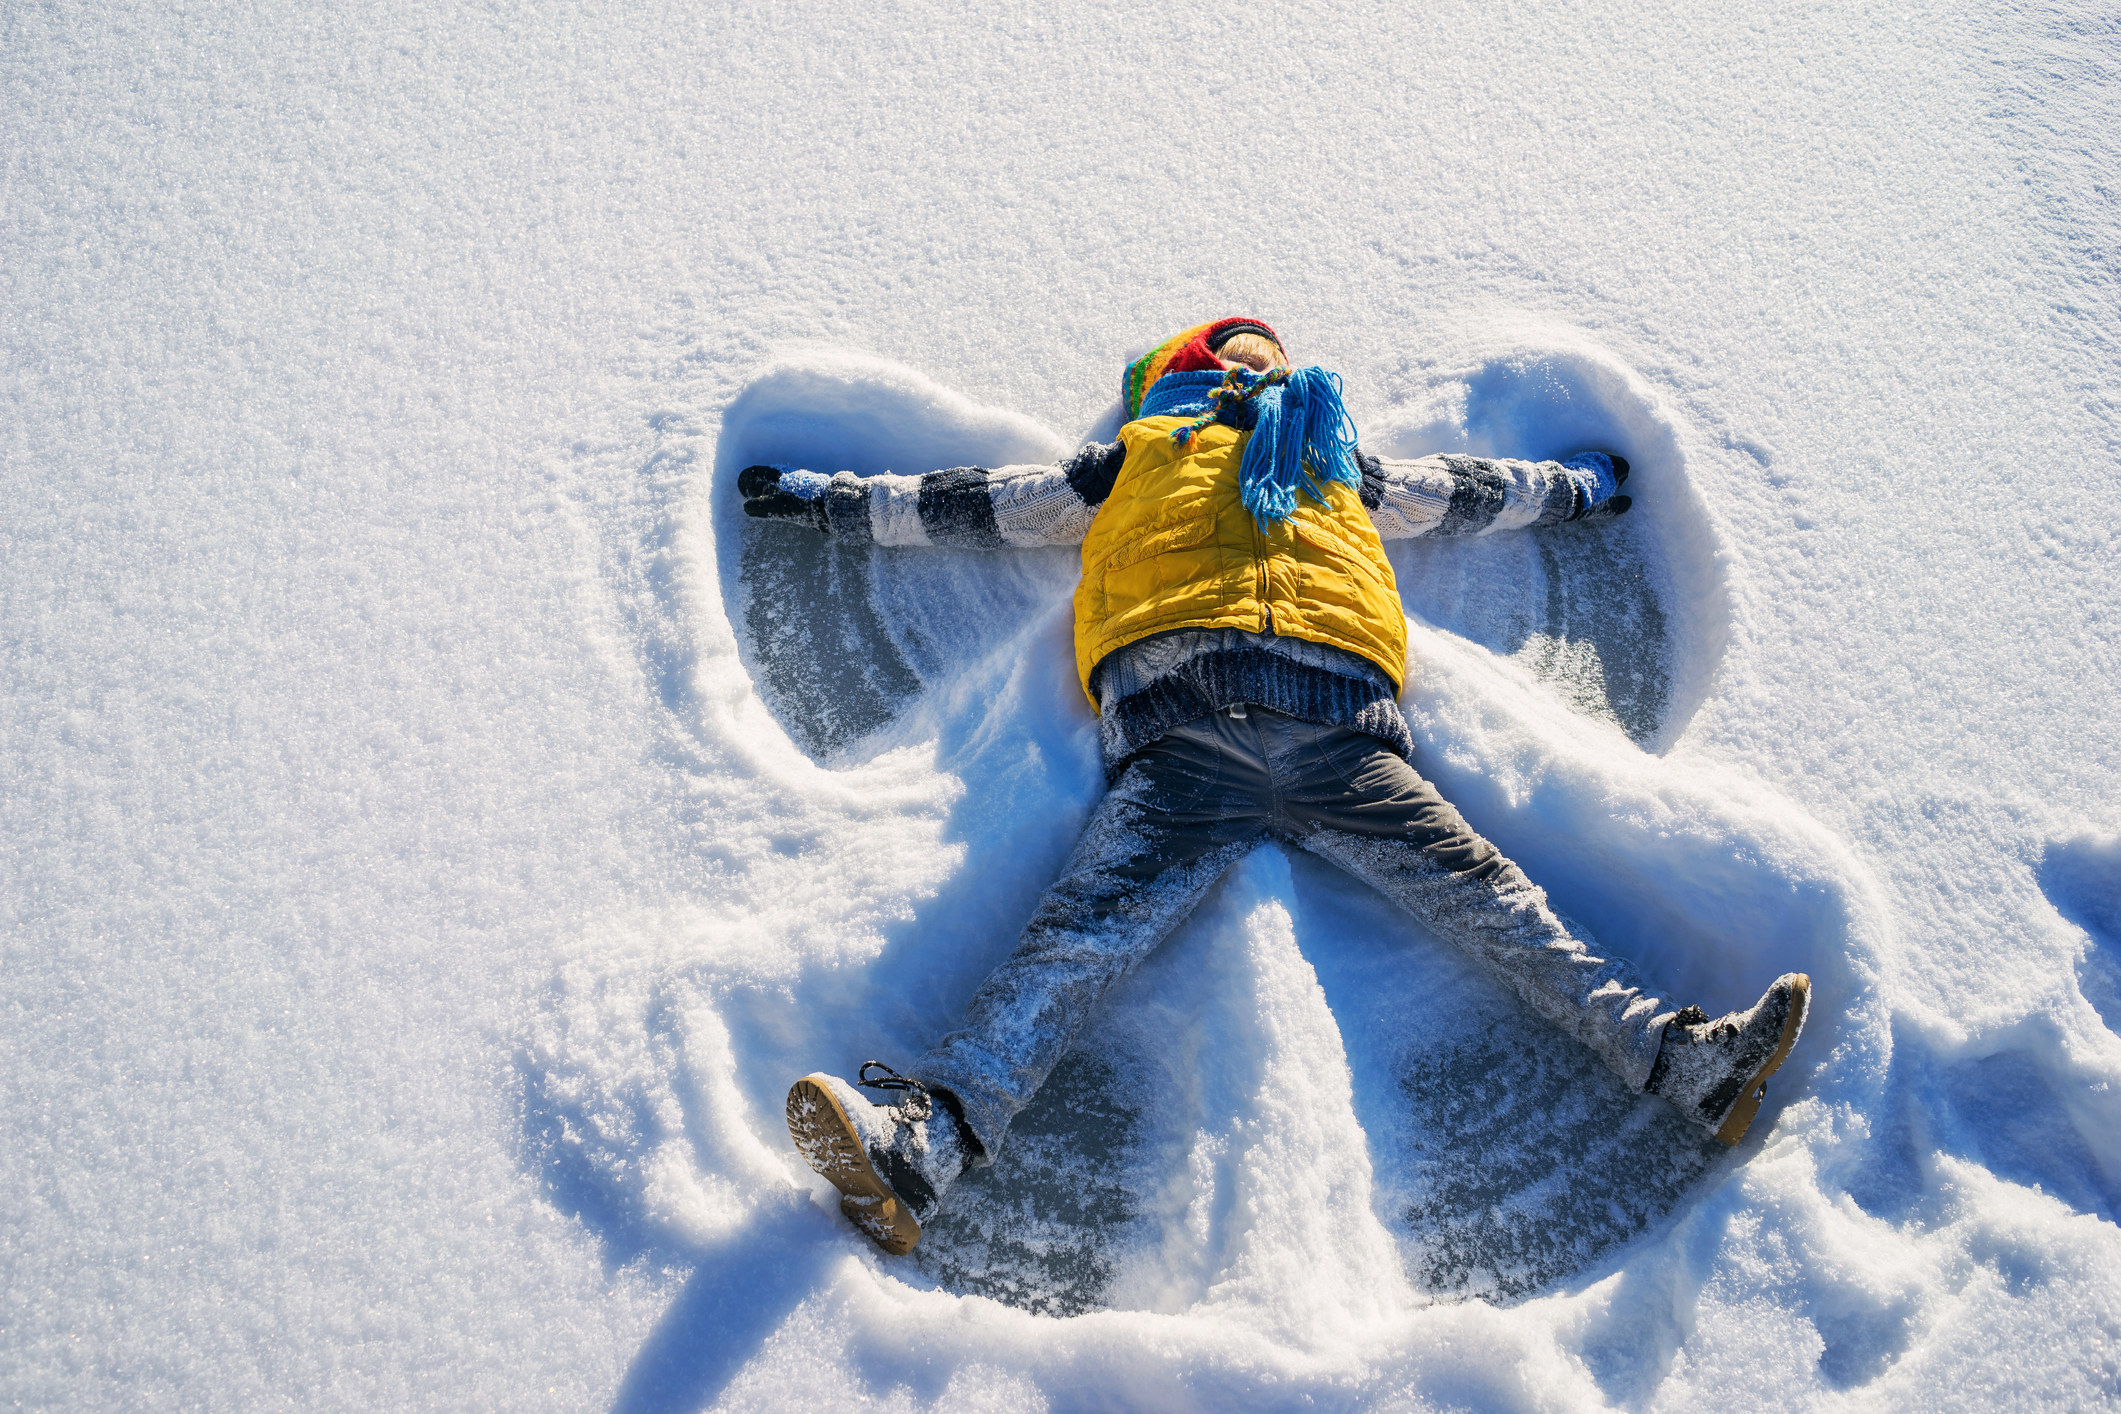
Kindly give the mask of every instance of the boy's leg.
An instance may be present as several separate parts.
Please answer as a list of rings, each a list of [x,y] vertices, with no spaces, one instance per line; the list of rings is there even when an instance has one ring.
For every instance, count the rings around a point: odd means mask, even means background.
[[[1543,890],[1472,828],[1424,777],[1374,738],[1342,729],[1317,727],[1273,718],[1277,740],[1270,750],[1284,825],[1303,846],[1375,887],[1480,962],[1537,1012],[1590,1048],[1637,1091],[1647,1086],[1669,1012],[1635,980],[1628,963],[1597,953],[1572,934],[1548,906]]]
[[[923,1084],[949,1093],[984,1152],[974,1161],[991,1164],[1009,1124],[1044,1081],[1100,997],[1155,948],[1210,887],[1266,830],[1263,763],[1232,740],[1227,717],[1213,716],[1179,727],[1138,755],[1100,805],[1079,839],[1061,876],[1042,897],[1014,952],[986,979],[968,1006],[965,1022],[909,1069]]]

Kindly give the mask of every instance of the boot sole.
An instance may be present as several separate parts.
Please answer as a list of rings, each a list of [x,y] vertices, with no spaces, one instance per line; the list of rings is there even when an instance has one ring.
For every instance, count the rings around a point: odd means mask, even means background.
[[[786,1107],[787,1123],[796,1148],[810,1166],[840,1191],[842,1213],[887,1253],[900,1256],[910,1251],[920,1239],[921,1226],[876,1171],[850,1119],[819,1074],[800,1079],[789,1091]]]
[[[1761,1068],[1746,1083],[1738,1100],[1713,1136],[1726,1146],[1736,1146],[1743,1138],[1763,1102],[1766,1081],[1782,1064],[1794,1046],[1808,1011],[1810,981],[1807,974],[1797,974],[1792,991],[1792,1004],[1775,1049]]]

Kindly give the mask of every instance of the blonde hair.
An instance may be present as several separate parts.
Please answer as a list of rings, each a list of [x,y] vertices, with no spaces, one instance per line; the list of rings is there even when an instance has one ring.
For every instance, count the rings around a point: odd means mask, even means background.
[[[1226,364],[1241,364],[1262,372],[1278,367],[1287,367],[1289,362],[1283,350],[1273,341],[1260,334],[1240,331],[1224,341],[1215,351],[1218,358]]]

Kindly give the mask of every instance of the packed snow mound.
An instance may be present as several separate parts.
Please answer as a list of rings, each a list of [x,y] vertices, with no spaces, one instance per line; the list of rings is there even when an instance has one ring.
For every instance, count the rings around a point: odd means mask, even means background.
[[[1974,1036],[1888,1018],[1877,989],[1899,946],[1878,889],[1841,840],[1771,790],[1684,748],[1682,684],[1713,678],[1724,627],[1716,532],[1685,486],[1692,435],[1610,355],[1548,329],[1421,369],[1371,425],[1410,439],[1529,456],[1607,441],[1639,461],[1640,506],[1596,552],[1637,569],[1637,613],[1591,617],[1601,664],[1653,660],[1666,672],[1660,723],[1638,731],[1499,623],[1447,619],[1463,593],[1449,581],[1411,611],[1408,710],[1426,772],[1583,926],[1678,997],[1718,1010],[1747,1003],[1776,972],[1809,970],[1822,1001],[1746,1147],[1729,1154],[1612,1078],[1378,897],[1311,857],[1258,850],[1103,1008],[990,1168],[964,1180],[910,1261],[877,1260],[785,1143],[779,1102],[794,1075],[909,1057],[945,1028],[1028,914],[1100,791],[1094,724],[1074,687],[1068,640],[1074,555],[861,550],[740,516],[733,475],[752,460],[897,471],[1053,456],[1070,442],[882,361],[794,352],[742,381],[722,417],[657,415],[637,456],[667,502],[637,515],[662,564],[641,603],[645,658],[670,634],[699,646],[662,697],[692,847],[742,865],[741,885],[712,910],[612,920],[558,974],[520,1052],[527,1163],[618,1261],[682,1263],[694,1273],[634,1366],[623,1407],[654,1407],[674,1389],[736,1408],[786,1397],[792,1379],[842,1391],[918,1379],[881,1352],[918,1345],[985,1390],[1015,1377],[1126,1402],[1190,1401],[1220,1380],[1265,1380],[1323,1395],[1367,1367],[1385,1387],[1472,1388],[1434,1363],[1454,1339],[1525,1371],[1549,1348],[1607,1401],[1743,1378],[1679,1356],[1765,1281],[1799,1294],[1804,1320],[1748,1330],[1749,1351],[1839,1391],[1879,1381],[1935,1323],[1984,1320],[1988,1291],[2033,1292],[2076,1279],[2053,1265],[2072,1223],[2112,1212],[2114,1146],[2100,1061],[2050,1021]],[[2065,913],[2097,897],[2106,844],[2055,847],[2042,873]],[[1506,595],[1512,578],[1477,561],[1474,545],[1404,546],[1403,584],[1421,585],[1422,551],[1468,551],[1461,579]],[[863,665],[896,661],[861,720],[828,718]],[[1719,1234],[1762,1232],[1772,1213],[1783,1256],[1749,1257]],[[1537,1311],[1522,1329],[1450,1312]],[[821,1345],[860,1352],[830,1370],[811,1366]]]
[[[8,981],[0,1048],[0,1403],[50,1408],[1168,1410],[2084,1410],[2121,1408],[2121,580],[2120,74],[2112,0],[1952,5],[1365,4],[1117,5],[9,5],[0,50],[0,637],[0,962]],[[778,1112],[792,1074],[905,1054],[944,1026],[1023,921],[1101,788],[1094,732],[1068,670],[1070,555],[847,554],[740,516],[727,478],[751,456],[868,468],[1046,457],[1107,434],[1128,349],[1223,312],[1268,319],[1302,360],[1337,369],[1372,450],[1551,451],[1610,440],[1634,460],[1638,509],[1618,525],[1394,550],[1422,669],[1408,701],[1428,768],[1595,933],[1717,1006],[1789,964],[1815,972],[1820,1010],[1753,1143],[1717,1154],[1599,1076],[1402,919],[1313,859],[1260,850],[1134,980],[911,1262],[884,1262],[794,1161]]]
[[[1383,455],[1412,457],[1437,452],[1536,459],[1561,458],[1582,450],[1620,451],[1631,463],[1629,515],[1593,534],[1562,526],[1545,533],[1388,545],[1408,612],[1522,662],[1580,711],[1616,722],[1640,745],[1661,751],[1678,738],[1709,689],[1727,641],[1729,611],[1719,534],[1689,473],[1680,417],[1643,377],[1579,330],[1521,317],[1490,321],[1432,343],[1424,359],[1405,361],[1389,375],[1390,405],[1363,425],[1365,445]]]
[[[706,623],[700,688],[682,701],[723,701],[747,677],[772,716],[703,712],[695,752],[752,759],[758,790],[699,819],[703,847],[749,851],[762,831],[803,862],[804,884],[711,920],[619,920],[609,936],[586,938],[526,1038],[521,1066],[531,1164],[618,1259],[748,1249],[745,1228],[825,1191],[792,1155],[778,1108],[789,1081],[811,1070],[905,1061],[952,1023],[985,972],[1010,948],[1100,790],[1093,721],[1073,683],[1068,600],[1074,554],[852,549],[735,511],[735,473],[756,460],[861,471],[1005,463],[1055,455],[1069,444],[1026,420],[980,407],[901,368],[842,355],[783,357],[746,383],[726,412],[671,549],[670,586],[719,584],[733,637]],[[1393,1325],[1438,1299],[1516,1302],[1596,1265],[1712,1189],[1732,1162],[1660,1102],[1636,1095],[1384,899],[1312,858],[1257,851],[1157,955],[1110,997],[998,1162],[964,1180],[910,1261],[887,1269],[899,1283],[992,1298],[1043,1315],[1102,1310],[1243,1323],[1293,1350],[1387,1341]],[[1552,658],[1415,620],[1406,706],[1423,765],[1472,821],[1546,885],[1558,906],[1675,996],[1719,1009],[1750,1003],[1769,977],[1798,968],[1830,998],[1775,1090],[1802,1095],[1835,1051],[1884,1046],[1870,999],[1877,927],[1861,876],[1822,828],[1754,784],[1631,741],[1608,702],[1541,675]],[[1460,386],[1479,426],[1514,425],[1459,444],[1508,455],[1615,444],[1677,505],[1639,531],[1574,530],[1601,546],[1580,569],[1631,563],[1640,613],[1625,621],[1655,635],[1642,644],[1592,615],[1611,660],[1669,664],[1705,627],[1661,596],[1674,577],[1650,557],[1666,542],[1699,547],[1708,535],[1680,488],[1684,464],[1653,404],[1607,356],[1522,350]],[[701,467],[703,434],[679,420],[650,458]],[[860,1239],[831,1225],[774,1238],[861,1252]],[[735,739],[771,719],[788,733],[783,755]],[[1501,594],[1509,576],[1462,561],[1460,573]],[[1560,580],[1543,580],[1520,603],[1545,614]],[[672,589],[674,618],[715,614]]]
[[[1441,451],[1545,460],[1592,448],[1619,451],[1631,459],[1634,511],[1611,525],[1387,545],[1408,613],[1519,660],[1575,709],[1620,725],[1640,745],[1663,750],[1678,736],[1712,680],[1728,627],[1715,532],[1688,477],[1675,415],[1639,375],[1575,330],[1515,321],[1473,360],[1404,367],[1394,375],[1391,404],[1366,416],[1361,389],[1351,390],[1367,450],[1405,458]],[[768,706],[806,752],[833,759],[996,645],[1012,626],[1066,603],[1076,578],[1076,553],[1062,548],[986,555],[835,545],[798,526],[742,526],[724,519],[723,583],[753,679]],[[835,351],[785,355],[748,380],[725,414],[714,463],[724,481],[756,462],[867,474],[1052,461],[1076,444],[1016,414],[978,406],[901,366]],[[1078,441],[1114,435],[1121,414],[1115,402]]]
[[[736,542],[717,557],[751,676],[762,698],[799,746],[817,756],[832,756],[893,719],[926,687],[947,691],[965,668],[1014,638],[1024,623],[1048,614],[1071,593],[1076,555],[1065,548],[971,555],[836,544],[800,527],[723,520],[723,535]],[[1054,461],[1073,448],[1064,439],[1021,416],[977,405],[905,367],[840,352],[785,356],[751,377],[724,415],[714,461],[717,484],[733,489],[736,472],[757,462],[869,474]]]

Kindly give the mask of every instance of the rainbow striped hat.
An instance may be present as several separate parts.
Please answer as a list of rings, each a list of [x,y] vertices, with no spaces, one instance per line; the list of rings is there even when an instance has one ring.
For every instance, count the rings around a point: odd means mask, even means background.
[[[1281,347],[1279,337],[1266,323],[1245,318],[1226,318],[1193,327],[1169,339],[1129,365],[1123,377],[1123,396],[1128,420],[1136,419],[1149,388],[1166,373],[1186,371],[1221,371],[1223,366],[1214,351],[1235,334],[1248,332],[1261,334]]]

